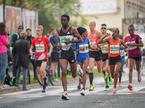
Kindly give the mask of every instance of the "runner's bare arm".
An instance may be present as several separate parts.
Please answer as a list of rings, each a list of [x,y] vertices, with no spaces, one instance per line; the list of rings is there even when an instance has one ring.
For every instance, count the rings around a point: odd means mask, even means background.
[[[78,38],[79,39],[70,41],[72,43],[78,43],[83,41],[82,37],[80,35],[76,29],[72,28],[71,31],[74,36]]]
[[[29,51],[30,55],[33,55],[33,51],[31,50],[34,48],[31,44]]]
[[[107,42],[109,43],[109,39],[110,39],[108,36],[108,34],[104,36],[98,41],[98,45],[99,44]]]
[[[123,48],[128,48],[128,47],[121,39],[121,44],[125,47]]]
[[[139,42],[140,43],[135,45],[138,47],[143,47],[144,45],[141,39]]]
[[[50,42],[48,52],[48,56],[51,56],[52,50],[53,48],[51,43]]]

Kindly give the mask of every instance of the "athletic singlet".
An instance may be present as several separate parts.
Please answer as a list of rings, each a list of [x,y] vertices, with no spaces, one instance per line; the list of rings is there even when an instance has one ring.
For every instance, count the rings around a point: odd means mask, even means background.
[[[107,54],[108,52],[108,43],[106,42],[107,43],[103,43],[99,44],[100,48],[101,48],[102,54]],[[107,33],[106,32],[106,34],[107,34]],[[103,34],[102,35],[103,37]]]
[[[40,37],[42,38],[35,37],[37,38],[34,38],[32,42],[32,46],[35,48],[35,52],[36,60],[47,60],[48,58],[47,54],[48,50],[48,46],[50,45],[50,42],[48,38],[44,36]]]
[[[90,44],[92,48],[98,46],[99,34],[96,30],[95,33],[93,35],[91,34],[88,35],[89,41],[90,39]],[[91,50],[89,51],[97,51],[95,50],[89,49]],[[100,50],[100,47],[98,47],[98,50]]]
[[[73,44],[71,43],[66,44],[65,41],[72,41],[74,37],[71,33],[71,26],[66,33],[62,31],[64,30],[61,29],[59,34],[60,42],[62,47],[60,48],[65,51],[71,50],[69,49],[71,48]]]
[[[108,49],[109,53],[109,57],[115,57],[120,56],[120,39],[118,37],[117,40],[115,40],[111,37],[110,36],[109,45],[109,51]]]

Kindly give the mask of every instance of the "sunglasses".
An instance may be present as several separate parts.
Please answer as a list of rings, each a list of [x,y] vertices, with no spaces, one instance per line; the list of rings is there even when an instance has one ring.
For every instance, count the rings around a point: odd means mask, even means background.
[[[100,29],[105,29],[105,30],[107,29],[103,27]]]

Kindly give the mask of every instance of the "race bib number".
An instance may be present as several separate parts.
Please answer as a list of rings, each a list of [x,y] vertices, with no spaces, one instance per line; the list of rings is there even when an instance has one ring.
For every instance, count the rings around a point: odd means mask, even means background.
[[[137,43],[134,41],[129,41],[131,42],[126,42],[126,43],[128,46],[128,50],[133,50],[137,48],[137,46],[133,46]]]
[[[103,45],[105,46],[101,46],[102,53],[104,54],[108,53],[108,45]]]
[[[88,53],[89,51],[88,44],[83,44],[85,45],[79,45],[79,53]]]
[[[61,44],[63,50],[69,50],[72,45],[72,43],[64,43],[67,41],[72,41],[73,37],[72,35],[68,35],[66,36],[60,36],[60,40]]]
[[[96,46],[96,42],[90,42],[91,47],[92,47]]]
[[[44,44],[36,44],[36,52],[44,52],[45,50]]]
[[[124,52],[125,54],[124,50],[120,50],[121,56],[124,56]]]
[[[118,45],[110,45],[110,53],[113,54],[119,54],[120,52],[120,46]]]

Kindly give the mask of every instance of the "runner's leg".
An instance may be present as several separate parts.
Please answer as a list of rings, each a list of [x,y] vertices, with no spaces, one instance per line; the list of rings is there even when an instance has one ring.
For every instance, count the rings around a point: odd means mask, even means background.
[[[93,84],[93,80],[94,76],[93,72],[95,59],[94,58],[90,58],[89,61],[89,76],[90,86],[89,90],[92,91],[94,89]]]
[[[63,90],[66,91],[67,91],[67,80],[66,75],[67,77],[67,71],[68,61],[65,59],[60,59],[60,64],[62,71],[62,82]]]
[[[133,59],[129,58],[128,61],[129,74],[129,82],[128,89],[131,90],[132,90],[132,74],[134,66],[134,62],[135,62]]]
[[[137,73],[138,71],[138,82],[141,82],[141,60],[137,61],[135,61],[136,67]]]

